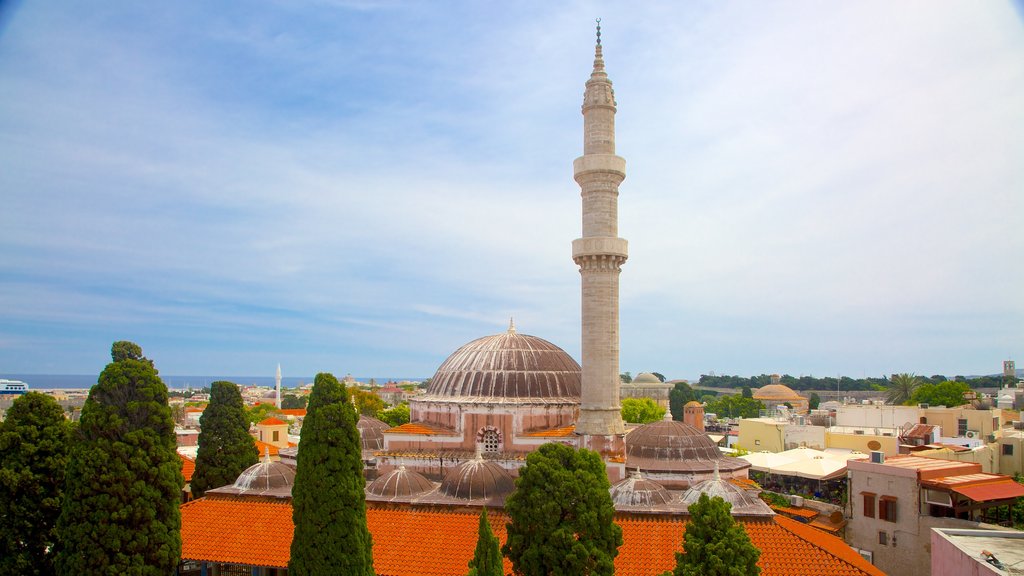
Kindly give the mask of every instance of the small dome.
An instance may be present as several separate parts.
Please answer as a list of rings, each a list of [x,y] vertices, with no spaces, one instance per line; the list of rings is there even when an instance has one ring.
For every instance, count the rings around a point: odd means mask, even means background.
[[[357,425],[360,435],[363,450],[382,450],[384,446],[383,432],[391,427],[387,423],[375,418],[361,415],[358,420]]]
[[[655,375],[652,373],[646,372],[642,372],[632,379],[632,384],[662,384],[661,380]]]
[[[723,458],[721,452],[716,444],[705,434],[693,426],[678,421],[663,420],[639,426],[626,435],[626,456],[646,460],[715,460]]]
[[[414,471],[409,471],[402,466],[376,479],[367,486],[367,492],[379,496],[393,498],[407,497],[430,491],[435,485],[422,475]]]
[[[294,483],[295,471],[290,467],[280,462],[271,461],[268,454],[261,461],[242,472],[232,486],[236,489],[243,492],[258,492],[275,491],[285,489],[289,490]]]
[[[507,332],[478,339],[464,345],[447,358],[434,375],[422,400],[445,401],[455,399],[490,399],[531,401],[542,399],[578,402],[580,396],[581,368],[567,353],[557,346],[541,338],[517,333],[513,325]]]
[[[687,490],[680,498],[681,504],[687,507],[697,502],[702,494],[707,494],[708,498],[720,497],[731,505],[731,515],[773,515],[771,509],[752,491],[745,490],[721,478],[716,464],[714,477],[699,483]]]
[[[615,484],[610,490],[614,505],[619,506],[652,507],[666,504],[671,501],[671,496],[665,488],[656,482],[643,478],[639,472],[631,472],[627,478]]]
[[[752,395],[754,399],[763,400],[777,400],[781,401],[790,400],[799,400],[803,398],[793,390],[787,386],[782,384],[769,384],[754,391]]]
[[[699,402],[695,401],[690,401],[685,404],[684,407],[703,407],[703,404]]]
[[[477,459],[467,461],[448,471],[441,482],[440,491],[451,497],[468,500],[487,499],[506,496],[514,490],[514,481],[511,475],[498,464],[478,457]]]

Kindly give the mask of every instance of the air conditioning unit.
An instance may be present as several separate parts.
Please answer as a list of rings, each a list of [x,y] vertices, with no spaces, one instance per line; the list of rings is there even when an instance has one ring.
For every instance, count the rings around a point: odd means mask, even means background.
[[[873,463],[880,464],[884,463],[884,452],[880,451],[872,451],[870,454],[870,461]]]
[[[919,409],[927,409],[929,408],[929,404],[927,403],[920,403],[918,406]]]
[[[1024,420],[1020,420],[1022,421],[1012,421],[1013,428],[1017,430],[1024,430]]]
[[[971,430],[969,430],[965,433],[965,437],[969,439],[972,439],[980,437],[980,432]]]
[[[857,549],[857,551],[862,557],[865,560],[869,563],[873,564],[873,553],[872,551]]]
[[[804,504],[804,497],[797,495],[790,495],[789,500],[791,505],[797,507],[802,507]]]

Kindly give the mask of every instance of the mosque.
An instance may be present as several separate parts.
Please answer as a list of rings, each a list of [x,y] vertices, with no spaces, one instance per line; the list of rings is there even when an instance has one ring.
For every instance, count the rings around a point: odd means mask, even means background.
[[[488,509],[496,537],[505,539],[504,503],[528,454],[544,443],[555,442],[596,451],[602,456],[612,485],[611,493],[624,542],[615,561],[616,575],[654,575],[672,569],[681,546],[688,506],[704,493],[725,498],[761,553],[762,574],[880,575],[878,571],[839,539],[775,513],[757,497],[758,488],[747,480],[748,462],[724,455],[703,431],[700,405],[686,405],[687,422],[665,420],[626,430],[620,412],[618,288],[621,268],[628,256],[627,241],[617,236],[618,187],[625,177],[625,160],[615,154],[615,97],[604,65],[599,25],[593,67],[583,98],[584,152],[573,164],[583,203],[583,235],[572,243],[572,257],[580,269],[582,289],[582,366],[558,346],[540,337],[522,334],[512,322],[505,332],[473,340],[452,353],[437,369],[425,394],[410,402],[411,422],[394,428],[365,417],[359,423],[367,474],[367,523],[373,538],[374,570],[379,574],[463,574],[473,553],[480,506]],[[268,457],[239,476],[235,484],[207,491],[204,497],[182,505],[182,575],[235,574],[286,576],[293,529],[290,496],[295,473],[284,461],[274,462]],[[505,573],[512,573],[506,558]]]

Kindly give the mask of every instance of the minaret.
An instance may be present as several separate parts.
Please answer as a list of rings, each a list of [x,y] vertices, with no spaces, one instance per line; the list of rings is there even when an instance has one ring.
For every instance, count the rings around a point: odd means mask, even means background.
[[[594,66],[586,87],[582,109],[584,120],[584,155],[574,160],[574,178],[581,188],[583,237],[573,241],[573,259],[580,268],[582,288],[582,388],[580,413],[575,430],[578,435],[608,436],[625,434],[619,403],[620,380],[619,369],[619,282],[620,268],[627,258],[627,241],[617,236],[617,207],[618,187],[625,176],[625,160],[615,154],[614,120],[616,107],[612,85],[605,71],[601,43],[600,21],[598,19]],[[607,446],[614,443],[610,438],[597,444]],[[598,448],[592,440],[589,446]]]
[[[278,362],[275,378],[276,402],[275,402],[277,409],[281,409],[281,384],[282,378],[281,367]]]

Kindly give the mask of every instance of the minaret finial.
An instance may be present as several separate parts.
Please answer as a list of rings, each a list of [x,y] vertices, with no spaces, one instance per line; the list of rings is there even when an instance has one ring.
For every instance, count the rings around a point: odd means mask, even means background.
[[[603,54],[601,40],[601,19],[597,17],[595,54],[594,67],[594,74],[604,75],[604,69]]]
[[[596,21],[597,24],[596,29],[596,43],[599,47],[601,44],[601,18],[597,18]]]
[[[514,321],[514,317],[510,316],[510,322],[508,330],[509,335],[510,334],[514,334],[516,333],[516,329]]]

